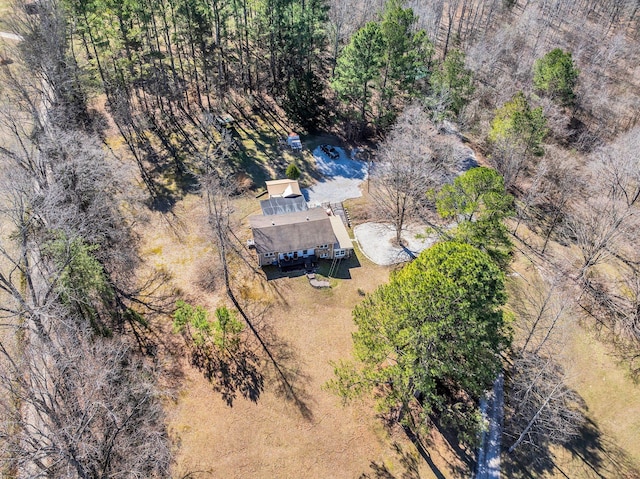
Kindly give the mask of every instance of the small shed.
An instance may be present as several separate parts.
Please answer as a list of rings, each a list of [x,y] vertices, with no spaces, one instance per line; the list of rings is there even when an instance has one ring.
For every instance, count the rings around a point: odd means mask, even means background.
[[[291,132],[288,137],[287,140],[287,145],[293,150],[301,150],[302,148],[302,144],[299,135],[293,132]]]
[[[283,179],[279,180],[275,180],[267,181],[266,184],[267,190],[270,198],[277,197],[290,198],[299,196],[303,196],[297,180]]]

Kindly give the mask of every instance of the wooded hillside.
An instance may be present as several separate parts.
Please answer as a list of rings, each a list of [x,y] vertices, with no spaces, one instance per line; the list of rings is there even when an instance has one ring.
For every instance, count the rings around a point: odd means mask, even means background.
[[[225,400],[218,421],[233,420],[235,398],[277,409],[280,399],[296,412],[290,428],[320,427],[313,406],[330,418],[325,437],[338,441],[356,432],[364,438],[349,475],[369,464],[377,477],[394,477],[384,461],[438,476],[467,477],[474,468],[476,437],[484,425],[478,409],[483,391],[501,367],[506,377],[503,459],[508,477],[563,475],[559,456],[580,457],[588,470],[577,477],[639,477],[640,449],[626,438],[640,435],[640,424],[605,428],[599,407],[608,393],[600,384],[591,398],[568,371],[588,336],[622,372],[623,393],[614,400],[626,412],[626,395],[637,395],[640,351],[640,3],[636,0],[375,0],[18,0],[3,7],[0,98],[0,475],[11,477],[197,477],[199,465],[188,462],[172,414],[194,371]],[[414,222],[444,242],[381,285],[391,271],[363,261],[357,277],[367,288],[335,281],[347,293],[334,303],[315,291],[307,304],[297,288],[266,279],[248,248],[246,220],[265,180],[295,176],[306,187],[323,178],[310,154],[286,149],[286,136],[296,130],[309,146],[330,139],[361,154],[371,173],[364,198],[354,203],[355,223],[372,219],[394,225],[396,246],[403,246],[403,227]],[[491,304],[465,309],[455,302],[479,301],[466,288],[477,281],[437,275],[422,284],[418,266],[445,247],[483,263],[499,283]],[[342,425],[338,401],[323,384],[338,388],[360,388],[387,397],[383,416],[393,426],[377,433],[370,404],[353,406]],[[301,316],[313,311],[338,333],[328,353],[286,320],[281,338],[276,319],[294,308]],[[352,332],[357,353],[367,364],[342,371],[343,384],[333,382],[330,362],[348,357]],[[482,168],[455,172],[456,142],[469,148]],[[434,304],[406,303],[409,286],[434,298]],[[442,445],[446,466],[431,462],[429,440]],[[153,253],[152,242],[177,251],[178,260]],[[469,351],[484,359],[461,373],[455,368],[469,359]],[[318,475],[332,468],[324,457],[316,457]],[[203,477],[232,471],[208,465]],[[478,334],[492,317],[497,325],[485,337]],[[376,459],[362,456],[367,445],[375,444]],[[594,439],[611,434],[611,449]],[[271,409],[256,416],[279,421]],[[309,366],[300,350],[307,348],[314,364]],[[445,326],[464,320],[469,329]],[[415,464],[402,451],[412,446]]]

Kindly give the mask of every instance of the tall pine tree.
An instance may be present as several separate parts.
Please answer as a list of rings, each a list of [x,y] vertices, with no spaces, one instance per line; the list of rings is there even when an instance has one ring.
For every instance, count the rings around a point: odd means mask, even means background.
[[[382,412],[395,412],[407,424],[418,431],[430,415],[437,416],[442,423],[457,427],[463,440],[472,441],[483,422],[477,410],[478,401],[501,367],[500,353],[511,343],[502,307],[505,303],[504,275],[485,253],[467,244],[449,242],[439,244],[421,253],[419,257],[393,276],[388,284],[381,286],[354,309],[354,321],[359,329],[353,334],[356,363],[341,363],[336,369],[337,378],[328,385],[347,399],[369,391],[376,390]],[[423,411],[417,417],[411,413],[417,410]]]
[[[361,29],[356,32],[338,59],[334,78],[332,85],[341,100],[353,105],[357,119],[364,125],[367,121],[366,116],[371,107],[372,90],[375,84],[379,80],[384,59],[384,38],[379,24],[375,22],[369,22]]]

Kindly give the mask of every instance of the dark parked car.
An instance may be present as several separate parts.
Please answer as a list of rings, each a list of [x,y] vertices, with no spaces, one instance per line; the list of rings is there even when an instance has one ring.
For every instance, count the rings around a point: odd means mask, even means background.
[[[321,151],[327,155],[330,159],[334,160],[339,158],[339,154],[338,152],[333,146],[329,145],[321,145],[320,147]]]

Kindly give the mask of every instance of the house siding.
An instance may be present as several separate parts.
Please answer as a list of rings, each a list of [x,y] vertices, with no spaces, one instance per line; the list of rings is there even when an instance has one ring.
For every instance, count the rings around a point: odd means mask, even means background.
[[[311,247],[295,251],[281,253],[279,252],[272,252],[257,255],[258,257],[259,266],[276,265],[284,260],[285,255],[293,257],[296,252],[298,257],[306,258],[314,255],[320,259],[350,258],[353,250],[349,248],[340,248],[338,244],[330,244],[328,245],[315,245],[315,247]],[[341,256],[339,251],[345,252]]]
[[[263,208],[263,215],[253,215],[248,218],[253,234],[253,241],[260,266],[275,264],[292,264],[290,260],[303,259],[313,256],[320,259],[332,260],[336,258],[347,258],[351,256],[353,249],[351,240],[341,218],[332,216],[331,211],[320,207],[302,211],[296,211],[279,214],[267,214]],[[268,187],[280,186],[286,182],[281,180],[274,183],[268,183]]]
[[[259,266],[271,265],[272,264],[277,264],[278,257],[278,253],[266,253],[264,254],[258,254],[259,264]]]

